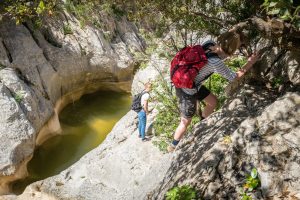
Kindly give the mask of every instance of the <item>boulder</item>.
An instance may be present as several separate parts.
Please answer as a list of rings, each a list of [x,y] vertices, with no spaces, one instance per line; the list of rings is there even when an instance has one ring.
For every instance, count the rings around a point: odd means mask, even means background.
[[[299,92],[290,92],[281,97],[277,98],[276,95],[270,95],[268,89],[246,86],[236,95],[219,111],[195,126],[193,133],[183,140],[179,147],[180,148],[173,157],[173,161],[163,181],[153,193],[152,199],[164,199],[167,191],[173,187],[187,184],[196,188],[200,197],[206,199],[239,199],[241,194],[240,191],[246,181],[246,177],[250,174],[253,168],[257,168],[261,184],[257,191],[249,194],[255,199],[279,198],[281,197],[292,198],[299,195],[300,188],[299,157],[300,153],[298,147],[300,144],[299,134],[300,104],[300,96]]]

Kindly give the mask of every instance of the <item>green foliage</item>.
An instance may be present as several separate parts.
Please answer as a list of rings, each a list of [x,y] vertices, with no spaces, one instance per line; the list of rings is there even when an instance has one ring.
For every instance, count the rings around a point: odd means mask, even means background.
[[[178,105],[178,101],[175,92],[175,87],[171,88],[171,86],[164,78],[159,78],[153,85],[153,91],[152,91],[155,101],[159,102],[156,107],[158,111],[158,113],[154,121],[154,125],[155,135],[160,139],[154,143],[161,151],[166,152],[168,144],[172,141],[174,132],[179,124],[180,120],[180,111]],[[191,132],[193,126],[200,121],[199,117],[195,115],[192,119],[191,125],[188,128],[187,133]]]
[[[252,196],[248,195],[247,193],[243,192],[242,195],[242,199],[240,200],[252,200]]]
[[[218,74],[212,74],[209,79],[206,81],[204,85],[214,94],[217,96],[218,100],[217,110],[218,109],[219,109],[226,99],[226,95],[224,91],[225,88],[228,83],[228,81],[220,75]]]
[[[175,91],[171,91],[171,88],[167,81],[162,78],[158,79],[153,85],[153,94],[155,101],[159,102],[158,106],[157,104],[157,109],[159,112],[155,119],[154,124],[155,134],[156,136],[160,136],[164,141],[170,139],[168,140],[172,139],[172,136],[178,124],[178,122],[180,115],[179,109],[177,103],[177,98],[174,92]]]
[[[250,175],[247,175],[245,183],[243,187],[240,192],[241,196],[241,200],[252,200],[251,192],[256,189],[259,185],[260,184],[260,180],[258,176],[258,173],[256,168],[253,168]]]
[[[218,74],[214,74],[206,81],[205,85],[210,91],[218,97],[218,104],[217,109],[219,109],[223,104],[226,99],[226,96],[224,90],[228,83],[228,81],[220,75]],[[242,67],[247,61],[245,57],[243,57],[237,56],[239,57],[235,57],[228,59],[230,60],[225,61],[225,64],[234,71],[236,71]]]
[[[1,64],[0,65],[0,70],[5,69],[3,68],[7,67]]]
[[[6,0],[0,2],[0,20],[3,16],[7,16],[10,18],[15,19],[17,24],[19,24],[28,20],[41,20],[46,15],[50,16],[57,11],[60,11],[61,9],[65,9],[76,16],[80,22],[81,28],[88,24],[93,24],[97,27],[102,24],[97,22],[98,21],[97,16],[99,16],[99,10],[106,10],[108,14],[113,15],[118,19],[125,15],[125,11],[111,2],[109,3],[100,1],[92,0],[68,0],[64,1],[58,0],[31,0],[33,1],[25,0]]]
[[[241,56],[236,56],[238,57],[232,57],[232,58],[225,61],[225,63],[229,66],[234,70],[241,68],[241,67],[247,63],[247,59],[246,58]]]
[[[48,1],[42,0],[29,1],[27,0],[5,0],[0,3],[1,8],[0,9],[0,13],[1,17],[6,16],[10,18],[15,19],[16,23],[19,24],[27,20],[32,19],[37,17],[40,18],[46,14],[50,15],[54,14],[53,13],[54,8],[58,2],[58,0],[46,0]]]
[[[73,34],[72,28],[71,28],[69,24],[64,24],[63,29],[64,35]]]
[[[147,64],[149,60],[149,55],[147,55],[143,52],[140,52],[136,51],[131,53],[135,54],[134,55],[135,61],[139,64],[137,64],[139,69],[145,69],[147,66]]]
[[[265,10],[268,15],[277,16],[281,19],[288,21],[292,23],[298,28],[300,28],[300,6],[295,7],[294,5],[294,1],[292,0],[264,0],[264,2],[262,5],[263,9]]]
[[[188,185],[186,185],[179,187],[175,187],[169,190],[166,194],[166,200],[193,200],[197,198],[197,194],[196,190],[192,187]]]
[[[94,21],[98,20],[94,18],[94,15],[95,9],[92,9],[96,6],[94,2],[90,1],[84,2],[79,1],[75,2],[71,0],[67,0],[63,6],[69,12],[73,14],[79,19],[81,28],[82,28],[87,24],[93,21]]]
[[[284,81],[283,77],[275,77],[273,78],[271,83],[272,87],[276,88],[280,88],[278,87],[281,86],[284,82]]]
[[[163,153],[167,153],[167,148],[169,144],[168,141],[164,140],[161,138],[161,139],[157,141],[153,141],[152,143],[159,148],[159,150],[163,152]]]
[[[36,13],[39,15],[43,13],[45,11],[46,7],[44,2],[42,1],[40,1],[36,9]]]
[[[253,0],[249,1],[237,0],[231,0],[227,1],[221,1],[223,6],[222,10],[232,13],[232,16],[234,16],[234,18],[232,22],[235,23],[242,21],[243,21],[248,18],[254,16],[258,13],[260,12],[260,6],[263,2],[263,0]]]
[[[38,29],[42,27],[43,23],[42,19],[38,18],[35,18],[33,21],[33,23],[34,29]]]
[[[18,91],[13,95],[15,96],[13,96],[15,100],[19,103],[23,100],[24,96],[25,96],[23,91]]]
[[[245,189],[250,192],[251,192],[259,186],[260,182],[258,175],[257,170],[256,168],[253,168],[250,175],[248,175],[246,179],[246,183],[244,185],[244,189]]]
[[[145,69],[147,66],[147,64],[150,60],[151,55],[156,51],[157,48],[157,44],[158,43],[154,42],[154,38],[153,34],[149,33],[145,33],[142,29],[141,32],[141,34],[146,40],[147,47],[144,52],[134,51],[130,52],[134,55],[135,60],[138,64],[139,65],[139,69]]]
[[[118,19],[120,20],[126,13],[125,11],[120,8],[115,4],[112,4],[111,6],[111,10],[112,12],[117,18]]]
[[[221,28],[225,28],[242,20],[244,20],[256,14],[260,7],[262,0],[249,1],[245,0],[223,0],[217,1],[213,0],[193,1],[175,1],[171,0],[159,1],[158,0],[154,1],[141,0],[137,1],[127,0],[115,0],[113,1],[103,1],[103,3],[110,4],[109,8],[113,6],[114,10],[122,10],[122,15],[126,14],[129,19],[136,22],[143,27],[155,32],[157,37],[161,37],[171,29],[176,30],[180,33],[183,32],[190,33],[196,30],[214,35],[218,35]],[[222,17],[226,13],[231,13],[230,19]]]

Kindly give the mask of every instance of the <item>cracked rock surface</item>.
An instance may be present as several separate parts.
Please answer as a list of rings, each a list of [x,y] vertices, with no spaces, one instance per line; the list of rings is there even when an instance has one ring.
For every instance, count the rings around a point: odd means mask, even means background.
[[[86,93],[94,92],[99,89],[121,91],[130,91],[134,64],[132,53],[144,49],[144,41],[138,36],[138,32],[135,26],[124,19],[116,20],[110,16],[101,17],[107,21],[107,29],[112,35],[110,40],[105,39],[103,31],[91,26],[80,28],[80,23],[72,14],[64,13],[52,19],[46,19],[41,29],[35,29],[30,22],[17,25],[12,21],[2,20],[0,26],[0,82],[1,86],[0,151],[0,194],[9,193],[9,183],[26,175],[26,164],[30,158],[36,145],[42,143],[47,134],[58,131],[60,127],[57,115],[65,105],[79,98]],[[72,34],[64,34],[63,27],[67,22],[72,28]]]
[[[162,183],[153,192],[152,199],[164,199],[166,193],[169,189],[178,185],[193,185],[200,193],[199,195],[205,199],[240,199],[240,190],[245,183],[246,176],[251,173],[251,169],[257,168],[261,182],[261,186],[256,192],[252,194],[254,199],[281,198],[300,198],[300,163],[299,157],[300,153],[299,147],[300,141],[300,96],[299,92],[289,92],[279,98],[272,94],[266,88],[245,86],[240,94],[234,96],[222,109],[200,123],[195,127],[193,133],[183,140],[173,158],[172,163]],[[230,137],[230,140],[225,140],[225,137]]]

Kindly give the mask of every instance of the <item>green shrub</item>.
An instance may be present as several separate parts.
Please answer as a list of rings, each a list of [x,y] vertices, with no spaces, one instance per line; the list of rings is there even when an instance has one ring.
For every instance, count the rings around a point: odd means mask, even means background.
[[[252,196],[248,195],[248,194],[244,192],[243,191],[241,200],[252,200]]]
[[[167,145],[172,141],[174,132],[179,124],[180,120],[180,111],[178,106],[178,100],[175,93],[175,88],[170,85],[164,78],[159,78],[153,85],[153,96],[154,100],[158,102],[157,107],[158,113],[154,120],[154,129],[155,134],[160,140],[153,143],[157,146],[161,151],[166,152]],[[191,125],[188,127],[187,134],[190,133],[194,125],[200,121],[199,117],[196,114],[192,119]]]
[[[254,168],[251,170],[251,174],[247,175],[245,182],[243,186],[240,191],[241,199],[242,200],[252,200],[251,192],[259,187],[260,183],[260,179],[259,179],[257,170],[258,169]]]
[[[24,96],[25,96],[23,91],[18,91],[13,95],[15,96],[13,96],[15,100],[19,103],[23,100]]]
[[[167,153],[167,148],[169,144],[169,141],[167,140],[163,140],[161,137],[158,141],[154,141],[152,142],[156,147],[157,145],[158,149],[164,153]]]
[[[196,190],[192,187],[188,185],[186,185],[179,187],[175,187],[169,190],[166,194],[166,200],[193,200],[197,198],[197,194]]]
[[[69,24],[64,24],[63,29],[64,35],[73,34],[72,28],[71,28]]]
[[[97,7],[95,3],[90,1],[84,2],[79,1],[75,2],[71,0],[67,0],[63,6],[67,11],[75,15],[79,21],[80,23],[80,27],[83,28],[89,23],[91,23],[95,21],[94,13]]]
[[[158,102],[157,107],[157,109],[159,112],[155,119],[154,123],[155,135],[165,139],[171,139],[174,132],[178,124],[179,119],[180,115],[179,109],[177,103],[177,97],[176,97],[174,89],[172,90],[170,85],[167,81],[162,78],[159,78],[153,85],[153,93],[154,99]]]
[[[41,28],[43,24],[43,20],[39,18],[35,18],[34,20],[33,18],[33,25],[34,29],[40,29]]]
[[[206,81],[205,85],[212,93],[216,95],[218,99],[218,103],[217,108],[218,109],[223,105],[225,100],[226,100],[226,95],[224,91],[225,87],[228,85],[228,81],[220,75],[218,74],[214,74]],[[226,65],[234,71],[236,71],[240,69],[247,61],[245,57],[237,56],[239,57],[234,57],[229,59],[226,61],[225,62]]]
[[[134,55],[135,61],[138,63],[139,67],[137,68],[141,69],[145,69],[147,66],[147,64],[150,60],[151,55],[155,52],[157,48],[157,44],[151,40],[147,40],[147,49],[146,47],[145,52],[132,51],[130,52]]]
[[[253,168],[250,175],[247,175],[246,182],[244,185],[244,189],[245,189],[250,192],[251,192],[259,186],[260,182],[260,180],[258,176],[257,169],[255,168]]]
[[[5,0],[5,1],[0,4],[2,4],[0,10],[0,15],[3,16],[5,15],[15,20],[17,24],[19,24],[27,20],[35,18],[40,18],[44,15],[46,14],[51,15],[53,14],[54,7],[58,4],[59,0],[46,0],[48,1],[42,0],[31,1],[21,0]]]
[[[167,152],[167,147],[173,138],[173,134],[175,130],[179,123],[180,115],[179,109],[177,103],[177,98],[175,94],[175,88],[171,89],[171,85],[164,79],[162,73],[160,77],[153,85],[153,99],[158,102],[156,108],[158,111],[158,113],[154,120],[153,126],[155,135],[159,140],[152,143],[159,148],[163,152]]]
[[[115,4],[113,4],[111,5],[111,9],[112,13],[116,16],[116,18],[120,20],[124,15],[125,17],[126,12],[120,8]]]
[[[280,88],[278,87],[281,86],[284,82],[284,81],[283,77],[274,77],[271,82],[272,87],[276,88]]]
[[[265,10],[268,15],[277,16],[281,19],[288,21],[295,25],[298,28],[300,28],[300,6],[294,7],[292,2],[297,0],[264,0],[264,2],[262,5],[263,9]]]

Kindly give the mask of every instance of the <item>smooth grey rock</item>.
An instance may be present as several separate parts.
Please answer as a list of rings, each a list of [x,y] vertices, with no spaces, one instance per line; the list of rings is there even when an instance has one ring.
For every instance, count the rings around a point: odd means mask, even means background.
[[[14,69],[10,68],[6,68],[0,71],[0,79],[5,86],[13,93],[11,94],[20,98],[19,102],[18,102],[23,111],[25,115],[35,128],[39,130],[45,123],[43,119],[48,119],[53,114],[52,105],[50,101],[44,98],[41,94],[37,93],[29,86],[22,80],[19,77]]]
[[[138,136],[136,126],[137,119],[135,111],[130,111],[118,122],[102,144],[95,149],[84,156],[76,163],[58,175],[39,181],[28,186],[22,195],[12,199],[26,199],[30,197],[37,200],[42,195],[48,195],[56,199],[104,199],[141,199],[146,198],[148,193],[163,179],[165,173],[171,162],[171,154],[162,154],[157,148],[152,145],[151,141],[147,142],[142,142]]]
[[[7,87],[0,83],[0,105],[1,109],[0,116],[0,156],[0,166],[1,176],[9,176],[14,175],[18,166],[24,159],[32,154],[34,149],[35,139],[35,130],[34,128],[14,98],[11,94]],[[1,182],[0,185],[5,184]]]
[[[133,79],[131,91],[133,95],[141,92],[144,88],[144,84],[148,82],[154,83],[158,79],[167,79],[165,80],[168,84],[171,81],[166,78],[165,78],[164,74],[167,74],[167,72],[169,68],[169,62],[167,59],[159,57],[159,55],[157,54],[153,54],[150,59],[145,69],[139,69],[136,73]],[[171,88],[171,83],[170,86]]]
[[[10,66],[10,62],[8,53],[5,46],[4,45],[2,38],[0,38],[0,71],[1,69],[1,68],[5,67],[9,67]]]
[[[287,54],[284,60],[286,62],[282,63],[284,64],[289,81],[290,81],[295,85],[299,85],[300,83],[300,73],[299,68],[300,60],[300,56],[299,52],[289,52],[289,54]]]

